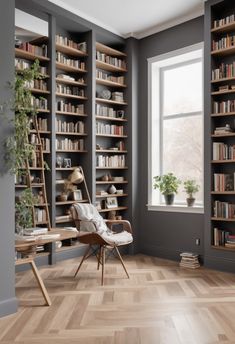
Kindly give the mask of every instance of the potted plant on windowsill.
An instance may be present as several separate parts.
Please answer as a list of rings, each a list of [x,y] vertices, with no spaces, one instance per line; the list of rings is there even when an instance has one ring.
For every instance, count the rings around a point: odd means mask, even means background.
[[[162,195],[164,195],[166,205],[172,205],[174,201],[174,197],[176,193],[177,195],[179,184],[180,186],[181,182],[173,173],[169,173],[161,176],[155,176],[154,179],[154,186],[153,184],[154,189],[159,189]]]
[[[186,180],[184,183],[184,190],[188,196],[186,199],[188,207],[193,206],[195,202],[194,194],[198,192],[200,188],[199,185],[196,184],[196,180],[192,180],[194,179],[190,180]]]

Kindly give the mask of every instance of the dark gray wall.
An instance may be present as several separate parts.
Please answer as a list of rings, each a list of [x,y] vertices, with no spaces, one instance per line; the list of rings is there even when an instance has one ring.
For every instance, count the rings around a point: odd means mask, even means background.
[[[15,281],[14,252],[14,183],[13,176],[5,173],[0,176],[0,237],[1,235],[0,244],[0,316],[15,312],[17,308],[17,302],[15,296]],[[0,40],[1,44],[0,57],[0,73],[1,77],[0,92],[0,104],[7,102],[11,96],[11,92],[7,83],[14,80],[14,9],[15,5],[14,0],[8,0],[10,1],[0,3]],[[9,120],[12,115],[8,110],[4,109],[0,114],[0,169],[2,173],[4,169],[3,151],[2,142],[10,132],[9,125]],[[6,114],[8,119],[4,120],[3,117],[3,112]]]
[[[152,211],[148,211],[146,207],[147,201],[148,163],[148,152],[147,148],[148,140],[148,97],[147,90],[148,86],[147,73],[147,59],[162,54],[194,44],[198,43],[203,41],[203,16],[192,20],[169,29],[140,40],[139,45],[139,121],[139,175],[139,183],[138,187],[139,201],[139,213],[140,233],[139,237],[140,247],[140,251],[144,253],[171,259],[179,259],[179,253],[184,250],[193,250],[203,256],[203,237],[204,215],[200,214],[192,214]],[[195,238],[201,238],[201,243],[200,247],[195,245]]]

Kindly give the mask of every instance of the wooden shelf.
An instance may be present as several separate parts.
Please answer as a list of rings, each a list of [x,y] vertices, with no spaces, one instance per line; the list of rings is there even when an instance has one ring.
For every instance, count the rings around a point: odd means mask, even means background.
[[[50,113],[50,110],[46,109],[36,109],[37,113]]]
[[[73,167],[68,168],[62,167],[56,167],[56,171],[72,171],[77,167],[75,166]]]
[[[126,150],[122,150],[124,151],[118,150],[104,149],[100,150],[102,149],[98,150],[96,150],[96,153],[104,153],[119,154],[125,154],[129,151]]]
[[[56,50],[63,53],[73,56],[84,57],[88,56],[87,53],[84,52],[80,50],[64,45],[56,43]]]
[[[211,93],[211,95],[221,95],[235,93],[235,89],[228,89],[230,90],[220,91],[216,91]]]
[[[96,119],[101,120],[108,121],[106,120],[111,121],[126,122],[127,122],[127,119],[121,118],[117,118],[105,116],[102,116],[96,115]]]
[[[104,53],[111,56],[121,57],[125,57],[128,56],[124,53],[118,50],[112,48],[101,43],[97,42],[96,43],[96,50],[100,52]]]
[[[125,206],[121,207],[122,206],[114,208],[110,209],[102,209],[97,211],[100,213],[114,211],[119,211],[126,210],[129,208],[127,207],[123,207]]]
[[[40,94],[49,95],[50,93],[51,92],[47,90],[43,90],[34,88],[30,88],[30,91],[35,94]]]
[[[211,194],[216,195],[235,195],[235,191],[212,191]]]
[[[235,250],[235,246],[234,248],[230,247],[223,246],[221,245],[219,246],[211,245],[211,248],[218,250],[227,251],[234,251]]]
[[[215,114],[211,114],[211,117],[219,117],[234,116],[235,114],[235,112],[230,112],[228,113],[223,113]]]
[[[211,220],[216,221],[233,222],[235,222],[235,218],[220,218],[212,217]]]
[[[235,46],[230,47],[226,48],[213,51],[211,53],[212,56],[216,55],[217,56],[225,56],[231,54],[233,54],[235,51]]]
[[[114,194],[100,195],[96,195],[96,198],[102,198],[117,197],[126,197],[129,195],[127,194],[123,194],[125,193],[121,194]]]
[[[235,22],[233,22],[219,27],[217,28],[213,28],[211,29],[211,33],[220,33],[227,32],[235,30]]]
[[[119,181],[121,182],[113,181],[96,181],[97,186],[98,185],[109,184],[128,184],[128,181]]]
[[[125,135],[119,135],[105,134],[96,134],[97,137],[107,137],[122,138],[126,138],[129,136]]]
[[[57,76],[56,81],[56,82],[68,85],[79,86],[84,87],[88,85],[85,83],[80,82],[76,81],[69,80],[62,78],[58,78]]]
[[[69,132],[56,132],[56,135],[61,135],[65,136],[69,135],[74,136],[85,136],[89,135],[85,133]]]
[[[87,73],[87,70],[85,70],[71,66],[58,62],[56,62],[56,68],[60,70],[71,72],[80,73]]]
[[[70,200],[62,202],[58,201],[55,202],[56,206],[71,205],[71,204],[80,203],[86,203],[90,202],[86,199],[78,201]]]
[[[214,164],[218,164],[231,163],[235,163],[235,160],[231,160],[227,159],[229,160],[212,160],[211,163]]]
[[[56,152],[66,153],[70,152],[68,153],[87,153],[87,150],[62,150],[56,149]]]
[[[39,133],[42,134],[51,134],[51,131],[45,130],[39,130]],[[37,133],[37,131],[35,130],[30,130],[30,133]]]
[[[108,169],[106,170],[113,169],[117,169],[124,170],[129,168],[127,167],[96,167],[97,171],[98,169],[103,170]]]
[[[83,96],[79,96],[70,94],[60,93],[56,92],[56,96],[59,97],[67,98],[76,99],[83,100],[87,100],[87,97]]]
[[[128,87],[124,84],[122,84],[115,82],[99,78],[96,78],[96,83],[99,84],[112,87],[124,88]]]
[[[221,134],[213,134],[210,136],[215,137],[231,137],[235,136],[235,132],[231,132],[233,133]]]
[[[124,68],[121,68],[108,63],[96,60],[96,67],[103,70],[115,72],[126,72],[128,71]]]
[[[216,80],[211,80],[211,83],[217,83],[230,81],[234,81],[235,79],[235,77],[226,77],[228,78],[223,78]]]
[[[72,116],[87,117],[87,114],[80,114],[72,112],[58,111],[56,111],[56,115],[61,115]]]
[[[31,53],[18,48],[15,48],[15,57],[20,58],[22,58],[34,61],[34,60],[39,59],[37,60],[42,61],[47,62],[51,60],[47,57],[42,56],[33,54]]]
[[[96,98],[96,101],[99,102],[103,103],[112,104],[125,106],[128,104],[125,102],[118,102],[113,100],[109,100],[100,98]]]

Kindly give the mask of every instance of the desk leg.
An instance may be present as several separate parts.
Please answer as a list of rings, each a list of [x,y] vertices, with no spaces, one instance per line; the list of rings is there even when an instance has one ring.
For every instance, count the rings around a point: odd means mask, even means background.
[[[49,306],[51,305],[51,301],[45,286],[43,281],[41,277],[34,261],[35,260],[32,260],[28,263],[30,263],[32,270],[37,281],[42,293],[48,307]]]

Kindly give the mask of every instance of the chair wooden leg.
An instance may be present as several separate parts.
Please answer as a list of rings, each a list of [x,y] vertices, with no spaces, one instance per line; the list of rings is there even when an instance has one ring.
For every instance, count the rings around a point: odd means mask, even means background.
[[[105,267],[105,246],[102,246],[101,250],[102,248],[102,277],[101,282],[102,286],[104,285],[104,281]]]
[[[43,281],[40,275],[35,263],[32,258],[32,260],[28,263],[30,263],[32,270],[40,288],[47,305],[49,306],[51,305],[51,301],[45,286]]]
[[[115,245],[114,247],[117,253],[119,259],[125,271],[128,278],[130,278],[126,268],[124,262],[118,249]]]
[[[103,246],[100,246],[99,249],[97,261],[98,261],[97,264],[97,270],[99,270],[101,259],[101,247]]]
[[[85,252],[81,261],[78,267],[74,276],[75,278],[80,269],[82,265],[84,260],[85,260],[88,253],[90,249],[91,245],[89,245]]]

